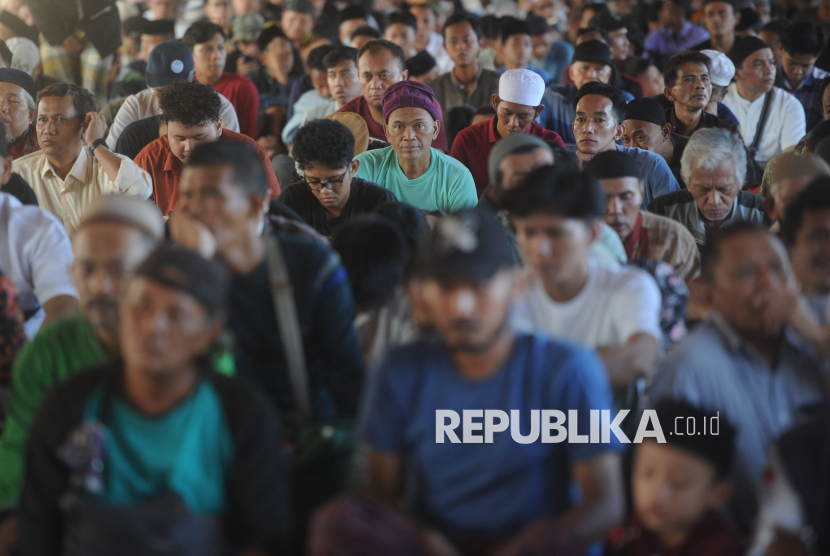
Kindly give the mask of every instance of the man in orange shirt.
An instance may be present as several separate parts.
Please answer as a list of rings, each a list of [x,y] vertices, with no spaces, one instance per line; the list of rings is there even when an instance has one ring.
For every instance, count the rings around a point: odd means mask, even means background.
[[[164,215],[174,209],[179,196],[178,187],[183,167],[192,149],[198,144],[215,141],[240,141],[249,143],[256,149],[261,159],[267,176],[270,195],[274,199],[279,196],[280,187],[267,154],[254,140],[245,135],[224,129],[219,114],[222,105],[219,96],[211,86],[192,81],[179,81],[165,87],[159,99],[159,107],[162,113],[161,120],[167,127],[167,133],[147,145],[135,158],[135,163],[151,175],[154,183],[152,198]]]

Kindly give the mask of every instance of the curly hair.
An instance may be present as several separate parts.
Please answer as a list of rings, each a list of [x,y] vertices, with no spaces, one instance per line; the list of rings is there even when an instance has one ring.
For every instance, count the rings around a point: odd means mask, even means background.
[[[354,155],[354,137],[352,133],[346,126],[339,122],[325,119],[319,119],[310,121],[298,129],[293,140],[292,156],[301,170],[317,165],[333,169],[339,169],[348,166]]]
[[[76,114],[82,118],[88,113],[96,111],[96,103],[95,98],[92,93],[77,85],[69,83],[54,83],[43,88],[37,95],[37,104],[45,97],[56,97],[63,98],[69,96],[73,97],[73,103]]]
[[[178,122],[187,127],[204,126],[218,121],[222,105],[219,95],[211,86],[201,84],[195,81],[179,81],[166,86],[162,91],[159,100],[159,107],[162,113],[161,117],[164,122]]]

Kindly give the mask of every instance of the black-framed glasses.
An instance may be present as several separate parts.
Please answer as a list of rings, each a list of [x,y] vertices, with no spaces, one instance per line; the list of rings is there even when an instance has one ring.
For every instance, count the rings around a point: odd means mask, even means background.
[[[321,192],[324,188],[332,191],[336,191],[342,188],[343,183],[346,179],[346,177],[350,170],[348,167],[345,172],[337,179],[328,180],[323,182],[312,182],[305,179],[306,183],[313,192]]]

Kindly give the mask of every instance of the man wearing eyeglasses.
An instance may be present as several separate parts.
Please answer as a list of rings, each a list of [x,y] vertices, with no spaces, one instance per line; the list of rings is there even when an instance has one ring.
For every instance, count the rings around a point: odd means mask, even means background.
[[[292,155],[305,179],[284,189],[278,200],[299,214],[307,223],[323,236],[330,236],[335,228],[360,214],[371,212],[381,204],[398,201],[393,192],[369,181],[354,176],[361,162],[352,159],[354,152],[354,137],[350,130],[340,122],[324,119],[318,119],[307,123],[298,129],[294,137]]]
[[[225,129],[220,114],[222,103],[219,95],[210,85],[203,85],[195,81],[179,81],[166,86],[162,92],[158,101],[162,121],[167,127],[167,133],[147,145],[134,159],[135,163],[149,173],[152,178],[153,192],[151,197],[165,216],[174,209],[179,197],[179,185],[183,168],[191,151],[198,144],[216,141],[242,141],[253,146],[262,161],[268,182],[269,197],[276,198],[280,195],[280,186],[267,154],[264,149],[248,136]]]

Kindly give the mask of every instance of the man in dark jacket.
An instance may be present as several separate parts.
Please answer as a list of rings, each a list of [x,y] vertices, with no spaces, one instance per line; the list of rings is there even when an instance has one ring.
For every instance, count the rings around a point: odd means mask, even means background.
[[[107,103],[107,78],[114,54],[121,45],[121,24],[115,0],[28,0],[27,4],[46,41],[40,48],[44,74],[64,82],[76,82],[95,94],[100,108]]]

